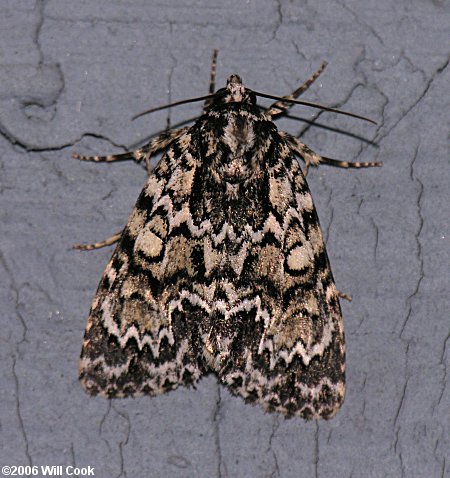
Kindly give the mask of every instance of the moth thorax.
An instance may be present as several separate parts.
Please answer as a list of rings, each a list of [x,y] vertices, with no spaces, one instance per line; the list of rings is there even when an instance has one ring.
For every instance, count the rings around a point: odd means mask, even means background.
[[[224,153],[216,164],[216,167],[219,172],[222,179],[233,183],[248,179],[251,175],[255,167],[253,163],[254,156],[255,140],[256,140],[253,125],[247,116],[236,114],[229,117],[228,122],[223,130],[223,135],[221,139],[223,146],[222,150]]]

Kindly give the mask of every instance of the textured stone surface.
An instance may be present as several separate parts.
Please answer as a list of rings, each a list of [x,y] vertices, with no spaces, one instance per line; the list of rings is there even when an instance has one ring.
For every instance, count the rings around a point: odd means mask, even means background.
[[[250,1],[140,2],[136,0],[90,2],[3,0],[0,18],[0,295],[1,313],[0,465],[56,465],[95,466],[95,476],[248,477],[439,477],[450,476],[450,421],[449,228],[450,48],[448,40],[450,8],[446,1]],[[287,94],[327,59],[329,68],[304,98],[349,110],[377,119],[377,128],[350,118],[322,113],[313,127],[303,121],[317,116],[317,111],[295,106],[291,118],[279,122],[280,128],[299,135],[316,152],[340,159],[385,162],[382,169],[347,171],[323,167],[307,176],[328,242],[328,250],[338,288],[353,295],[353,302],[343,304],[348,347],[347,399],[333,421],[308,423],[269,415],[232,397],[209,376],[195,390],[181,389],[162,397],[108,401],[85,396],[77,381],[77,362],[89,305],[111,251],[79,252],[69,248],[74,242],[94,242],[121,229],[145,181],[145,171],[135,164],[89,164],[71,159],[71,153],[115,153],[132,147],[171,124],[193,117],[201,110],[197,103],[163,111],[132,122],[130,116],[152,106],[207,93],[211,48],[219,48],[218,83],[220,87],[230,73],[239,73],[248,87],[276,94]]]

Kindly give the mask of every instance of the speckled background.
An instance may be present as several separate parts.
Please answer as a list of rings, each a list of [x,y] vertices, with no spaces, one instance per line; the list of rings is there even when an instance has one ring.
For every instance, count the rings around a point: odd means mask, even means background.
[[[0,302],[1,310],[0,465],[53,465],[95,467],[95,477],[450,477],[450,292],[449,214],[450,4],[447,0],[235,1],[202,0],[154,2],[138,1],[1,0],[0,11]],[[77,382],[77,362],[90,302],[112,250],[81,252],[70,249],[73,243],[101,240],[122,228],[147,177],[138,164],[90,164],[71,159],[72,153],[117,153],[138,145],[167,126],[198,115],[202,105],[194,104],[155,113],[133,122],[131,116],[151,106],[207,93],[211,48],[219,48],[217,79],[220,87],[230,73],[239,73],[253,89],[282,95],[290,92],[327,59],[330,66],[304,98],[375,118],[377,127],[356,120],[296,106],[278,127],[300,136],[316,152],[339,159],[385,162],[382,169],[347,171],[323,166],[307,176],[327,240],[329,255],[339,289],[353,295],[353,303],[343,303],[348,348],[347,397],[341,412],[330,422],[308,422],[269,415],[232,396],[209,375],[195,390],[180,389],[163,397],[107,401],[87,396]],[[304,122],[317,117],[316,127]]]

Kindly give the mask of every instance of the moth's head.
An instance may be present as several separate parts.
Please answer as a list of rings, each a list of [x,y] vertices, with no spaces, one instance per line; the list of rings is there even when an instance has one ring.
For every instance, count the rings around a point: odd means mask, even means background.
[[[226,88],[219,89],[215,94],[217,98],[213,99],[215,104],[226,103],[247,103],[252,105],[256,104],[256,97],[252,90],[248,89],[243,85],[241,77],[239,75],[233,74],[227,79],[227,83]]]

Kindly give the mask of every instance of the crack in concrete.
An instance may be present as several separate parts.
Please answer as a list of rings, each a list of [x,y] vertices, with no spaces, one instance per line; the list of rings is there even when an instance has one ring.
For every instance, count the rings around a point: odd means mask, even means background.
[[[410,180],[419,185],[419,191],[417,196],[416,205],[419,222],[416,235],[417,255],[419,263],[419,275],[414,289],[407,299],[408,310],[400,330],[399,337],[403,340],[403,333],[412,314],[413,307],[412,303],[414,298],[419,292],[422,281],[424,277],[424,261],[422,253],[422,245],[420,239],[424,224],[424,217],[422,213],[422,199],[424,190],[424,186],[415,171],[415,165],[418,157],[418,153],[420,146],[420,141],[415,149],[414,156],[410,168]],[[409,379],[408,372],[408,363],[409,343],[408,341],[405,354],[406,359],[405,370],[406,377],[401,398],[394,421],[394,428],[396,428],[396,436],[394,444],[395,453],[398,454],[401,466],[402,476],[405,476],[405,465],[403,459],[402,453],[398,453],[398,445],[401,427],[397,426],[400,414],[404,404]],[[424,92],[422,97],[426,94]]]
[[[355,187],[356,185],[353,187],[353,190],[351,194],[351,197],[355,198],[356,202],[357,200],[356,209],[356,215],[359,216],[361,215],[361,210],[362,206],[364,203],[364,198],[365,197],[361,196],[358,197],[356,192],[361,185],[361,184],[357,176],[355,176],[356,181],[357,179],[358,184],[358,188]]]
[[[407,388],[409,380],[409,378],[407,378],[404,383],[400,400],[394,419],[394,428],[398,426],[397,425],[401,411],[403,407],[404,402],[406,395]],[[399,426],[396,432],[396,439],[394,445],[394,449],[397,454],[397,447],[398,443],[400,426]]]
[[[177,66],[177,61],[175,56],[170,51],[169,53],[173,63],[169,71],[168,80],[168,97],[167,104],[173,103],[172,102],[172,81],[174,72]],[[166,130],[170,130],[171,128],[171,108],[168,108],[167,111],[166,126]]]
[[[446,354],[447,346],[450,339],[450,331],[449,333],[444,341],[440,362],[441,363],[443,364],[444,372],[443,371],[444,378],[440,395],[437,404],[439,405],[442,399],[442,398],[447,386],[446,375],[447,377],[447,366],[445,358]]]
[[[307,59],[305,55],[300,48],[297,43],[293,40],[292,39],[291,43],[294,47],[296,51],[297,55],[299,55],[302,59],[304,61],[308,60]]]
[[[366,409],[366,395],[365,391],[367,379],[367,373],[364,373],[364,378],[362,386],[362,392],[361,394],[363,398],[362,409],[361,414],[364,420],[365,423],[366,421],[365,413]]]
[[[39,100],[30,98],[25,100],[18,96],[17,101],[22,105],[23,113],[27,119],[32,119],[36,116],[28,111],[29,108],[35,106],[47,110],[51,107],[56,105],[60,96],[65,89],[65,78],[60,64],[58,63],[49,64],[39,63],[37,69],[45,68],[56,70],[60,81],[60,85],[57,90],[48,93],[47,97],[41,97],[40,102]],[[52,121],[56,115],[56,108],[51,114],[50,118],[46,119],[46,123]]]
[[[22,343],[27,341],[27,334],[28,330],[25,319],[19,311],[20,303],[20,287],[15,280],[14,275],[12,271],[8,265],[5,256],[0,249],[0,263],[3,267],[10,279],[10,287],[15,297],[15,308],[16,314],[22,326],[23,331],[21,340],[16,343],[16,348]]]
[[[402,453],[398,451],[398,444],[400,439],[400,435],[401,427],[398,423],[400,416],[402,410],[405,402],[407,390],[408,385],[410,377],[408,375],[408,364],[409,342],[406,348],[405,355],[406,359],[405,366],[405,380],[400,400],[394,419],[393,428],[394,426],[395,431],[394,450],[399,459],[402,473],[402,477],[405,476],[405,471],[403,457]]]
[[[38,61],[38,67],[45,65],[45,57],[40,41],[40,36],[46,16],[45,15],[45,8],[48,0],[35,0],[35,10],[37,11],[35,25],[32,34],[32,41],[36,46],[38,53],[39,60]],[[47,107],[57,104],[58,99],[61,95],[65,88],[65,78],[60,64],[55,62],[54,66],[58,70],[61,81],[61,87],[55,93],[50,104],[42,104],[34,102],[22,103],[24,107],[27,107],[35,105],[39,107]],[[26,112],[25,113],[26,117],[31,117]]]
[[[11,189],[4,184],[4,179],[5,175],[3,174],[5,166],[4,167],[4,162],[0,160],[0,194],[2,194],[6,191],[4,190]]]
[[[436,460],[437,463],[443,462],[443,467],[441,472],[441,476],[443,476],[443,471],[445,471],[445,456],[441,458],[438,453],[438,448],[439,446],[445,438],[443,433],[441,433],[437,439],[435,441],[435,445],[433,451],[433,455]]]
[[[328,107],[339,109],[349,101],[356,90],[360,87],[365,86],[363,82],[359,81],[353,85],[347,94],[344,99],[336,103],[332,103]],[[320,110],[313,119],[309,120],[307,125],[303,128],[300,131],[296,136],[300,138],[306,134],[312,126],[316,126],[317,120],[325,113],[328,111]],[[360,156],[361,150],[354,159],[356,159]],[[348,136],[353,137],[355,136],[350,133],[347,133]],[[327,127],[323,127],[326,129],[332,129]],[[372,144],[373,140],[368,143]]]
[[[43,52],[40,43],[39,39],[41,30],[44,22],[45,17],[44,12],[46,0],[36,0],[35,7],[37,11],[37,18],[35,28],[33,34],[32,33],[33,41],[37,46],[39,57],[39,65],[43,64],[44,58]]]
[[[315,475],[314,473],[315,478],[319,478],[319,472],[318,468],[319,462],[319,457],[320,453],[319,446],[319,423],[316,419],[316,428],[314,437],[315,441],[314,454],[314,467]]]
[[[70,18],[56,15],[46,14],[45,18],[52,21],[73,24],[78,24],[82,25],[86,24],[92,27],[95,25],[105,25],[107,28],[114,24],[132,26],[135,31],[138,25],[147,28],[158,27],[158,28],[169,25],[169,32],[173,25],[179,25],[179,20],[167,19],[157,19],[152,22],[152,17],[148,18],[142,18],[138,16],[125,20],[123,18],[99,17],[93,15],[86,18]],[[223,7],[210,7],[205,4],[203,8],[209,8],[215,12],[218,12],[216,17],[220,20],[214,23],[209,20],[201,21],[201,16],[199,21],[189,21],[188,24],[193,27],[211,27],[211,25],[224,25],[221,21],[223,17]],[[226,25],[231,29],[236,28],[241,29],[247,27],[253,27],[253,24],[231,21],[227,21]],[[167,3],[162,3],[160,8],[167,7]],[[177,11],[177,18],[179,18],[180,13]],[[243,20],[239,16],[238,20]],[[155,7],[154,3],[152,6]]]
[[[383,99],[384,100],[381,106],[380,116],[381,118],[376,130],[376,134],[378,134],[381,130],[383,127],[385,123],[385,112],[387,107],[389,103],[389,98],[384,92],[384,91],[378,88],[378,85],[374,85],[377,92]],[[378,142],[376,135],[375,136],[373,140],[373,143]]]
[[[108,193],[105,195],[101,197],[102,202],[103,201],[107,201],[105,200],[110,199],[117,190],[117,187],[113,187],[115,188],[110,189]]]
[[[371,216],[370,220],[375,230],[375,235],[374,254],[374,260],[376,263],[377,259],[377,253],[379,241],[379,229],[376,223],[372,217]]]
[[[330,234],[331,227],[334,217],[334,207],[331,207],[329,220],[327,225],[326,228],[324,236],[325,236],[325,244],[327,244]],[[330,193],[330,197],[331,199],[331,195]]]
[[[343,9],[349,12],[355,19],[358,25],[370,31],[375,38],[384,46],[384,42],[382,38],[371,25],[361,20],[356,13],[352,10],[345,4],[338,1],[335,2],[340,5]]]
[[[19,423],[19,428],[23,438],[25,445],[25,453],[29,465],[32,466],[32,459],[29,450],[29,444],[28,439],[25,428],[20,406],[20,400],[19,396],[20,392],[19,385],[19,380],[16,371],[16,356],[14,355],[12,356],[13,364],[12,370],[14,379],[15,386],[16,406],[16,411]]]
[[[77,462],[75,458],[75,447],[72,441],[70,444],[70,457],[72,460],[72,466],[75,468],[77,466]]]
[[[75,443],[71,442],[70,451],[72,463],[72,466],[76,467],[76,460],[75,455],[74,444]]]
[[[281,26],[283,21],[283,17],[281,1],[279,0],[275,0],[276,6],[277,7],[275,7],[278,19],[276,22],[274,29],[272,33],[272,37],[271,40],[275,40],[279,29]]]
[[[420,146],[420,142],[416,147],[413,159],[410,169],[410,176],[411,180],[419,185],[419,192],[417,197],[416,206],[419,223],[415,237],[417,250],[417,256],[419,264],[419,275],[414,289],[411,294],[407,297],[406,302],[407,308],[408,308],[406,316],[401,326],[399,337],[402,338],[403,333],[411,316],[413,308],[412,304],[414,297],[418,294],[421,283],[424,277],[424,261],[422,251],[422,245],[420,240],[420,236],[424,225],[424,218],[422,212],[422,198],[424,189],[424,185],[417,176],[414,170],[416,161],[418,156],[418,151]]]
[[[105,443],[110,453],[112,452],[112,448],[108,440],[102,436],[102,429],[107,417],[109,414],[112,406],[111,401],[108,401],[108,405],[105,413],[100,421],[99,426],[99,430],[98,432],[100,437]]]
[[[270,475],[272,477],[280,477],[281,475],[278,460],[277,454],[275,452],[272,448],[272,442],[275,435],[278,430],[280,425],[279,421],[277,417],[274,417],[273,420],[272,431],[269,437],[268,448],[267,446],[266,453],[271,452],[274,460],[274,469]]]
[[[115,147],[123,149],[125,151],[129,151],[125,145],[115,142],[109,138],[101,134],[95,133],[84,133],[72,142],[59,144],[61,145],[40,147],[35,145],[28,144],[24,142],[7,130],[7,129],[4,125],[0,124],[0,135],[12,146],[18,146],[22,151],[39,153],[48,152],[57,152],[69,148],[82,141],[85,137],[105,140]]]
[[[327,186],[325,179],[324,179],[321,186],[323,186],[321,190],[327,192],[328,196],[326,202],[325,210],[330,211],[329,220],[324,228],[322,224],[322,229],[324,241],[325,245],[328,242],[332,223],[334,216],[334,209],[332,199],[332,189]]]
[[[218,456],[217,475],[220,478],[222,477],[222,456],[220,434],[220,423],[221,401],[221,393],[220,384],[216,384],[217,390],[217,395],[213,417],[214,429],[215,444],[217,456]]]
[[[426,95],[434,82],[445,70],[449,66],[450,60],[450,55],[445,62],[433,72],[430,78],[425,85],[422,91],[414,102],[401,115],[398,119],[392,126],[383,133],[375,137],[374,141],[380,142],[389,135],[406,116],[417,106]]]
[[[423,82],[427,82],[427,78],[425,70],[422,69],[417,67],[414,63],[409,57],[406,53],[404,49],[402,49],[397,64],[403,59],[407,62],[409,66],[410,66],[413,73],[418,72],[421,74]]]
[[[58,306],[60,305],[51,295],[41,284],[37,283],[31,284],[27,282],[27,283],[23,284],[27,286],[32,290],[36,290],[40,292],[46,299],[48,304],[52,305],[53,306]],[[51,286],[51,290],[57,286],[58,285],[54,282],[54,278],[52,275],[53,283]],[[43,257],[42,256],[39,252],[38,255],[39,257]],[[49,286],[48,282],[46,285]]]
[[[331,442],[332,437],[333,429],[329,429],[327,435],[326,443],[328,446]]]
[[[112,406],[114,410],[120,417],[124,418],[127,423],[126,435],[125,440],[120,441],[119,444],[120,467],[120,471],[116,478],[123,476],[127,476],[125,469],[125,465],[123,452],[124,448],[128,443],[131,432],[131,422],[129,416],[124,412],[120,412]]]

